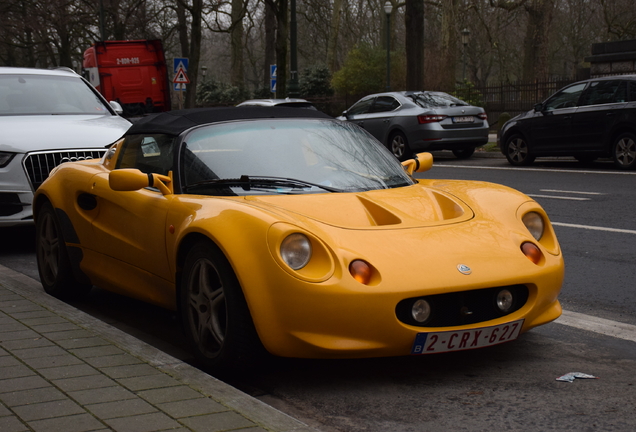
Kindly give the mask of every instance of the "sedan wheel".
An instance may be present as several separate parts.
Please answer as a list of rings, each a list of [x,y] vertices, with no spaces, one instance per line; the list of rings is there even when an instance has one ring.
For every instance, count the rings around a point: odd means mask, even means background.
[[[624,133],[617,138],[613,147],[613,152],[614,164],[621,169],[633,169],[636,165],[636,135],[629,133]]]
[[[520,135],[514,135],[508,139],[505,146],[505,155],[510,164],[517,166],[529,165],[536,159],[530,153],[529,147],[525,139]]]
[[[407,140],[406,136],[400,132],[395,132],[391,137],[389,141],[389,149],[398,160],[403,161],[411,157],[412,153]]]
[[[467,159],[471,157],[474,153],[475,152],[475,148],[473,146],[469,148],[454,150],[452,150],[452,151],[456,158],[461,159]]]
[[[257,349],[262,348],[252,322],[250,314],[240,287],[231,267],[221,252],[211,242],[200,242],[192,248],[186,259],[181,284],[181,316],[186,335],[194,351],[195,356],[207,366],[218,370],[222,370],[240,363],[249,363]]]
[[[78,283],[74,277],[62,231],[57,217],[51,204],[47,201],[40,209],[36,218],[36,253],[39,276],[45,292],[56,297],[63,298],[79,297],[88,293],[92,285]]]

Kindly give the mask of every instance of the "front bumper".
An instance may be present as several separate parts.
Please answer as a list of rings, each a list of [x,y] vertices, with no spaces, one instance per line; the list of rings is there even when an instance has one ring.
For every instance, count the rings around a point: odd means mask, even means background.
[[[545,260],[539,265],[533,264],[519,251],[519,247],[508,240],[509,246],[500,241],[493,242],[498,235],[485,226],[479,227],[471,222],[432,230],[413,230],[396,240],[395,231],[371,236],[373,242],[385,246],[380,248],[362,244],[362,237],[358,237],[361,255],[344,249],[333,255],[341,257],[332,276],[323,282],[311,283],[295,278],[287,272],[270,270],[254,287],[247,280],[242,283],[259,336],[267,349],[277,356],[312,358],[353,358],[410,355],[417,333],[473,329],[524,319],[523,332],[558,318],[562,311],[557,299],[563,280],[564,269],[562,256],[544,250]],[[529,297],[521,308],[508,315],[466,325],[439,327],[424,327],[407,324],[399,320],[395,309],[402,300],[415,297],[475,290],[510,285],[526,285]],[[380,271],[376,284],[363,285],[355,281],[348,272],[348,263],[355,259],[365,259]],[[457,271],[458,262],[469,265],[474,271],[468,276]],[[395,257],[381,266],[381,257]],[[342,244],[356,244],[350,239]],[[474,240],[472,245],[467,242],[467,237]],[[483,249],[490,243],[491,249]]]

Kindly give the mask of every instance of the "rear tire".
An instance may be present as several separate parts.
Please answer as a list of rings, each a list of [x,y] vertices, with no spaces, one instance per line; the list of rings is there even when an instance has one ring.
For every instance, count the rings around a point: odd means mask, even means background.
[[[467,159],[471,157],[474,153],[475,152],[475,148],[474,147],[470,147],[470,148],[459,149],[453,150],[452,151],[456,158],[461,159]]]
[[[199,241],[189,252],[186,258],[182,274],[180,294],[181,320],[188,340],[197,359],[206,366],[218,372],[228,372],[232,369],[244,369],[252,365],[258,356],[266,353],[257,335],[249,310],[239,283],[227,259],[215,245],[208,241]]]
[[[41,206],[36,219],[36,252],[38,271],[44,291],[53,296],[64,299],[70,299],[84,296],[92,289],[91,285],[77,282],[73,273],[60,223],[50,202],[46,202]]]
[[[629,133],[624,133],[617,137],[612,148],[612,155],[614,160],[614,164],[620,169],[628,170],[636,168],[636,135]]]
[[[529,165],[534,161],[535,157],[531,155],[529,146],[526,140],[522,135],[516,134],[508,138],[505,144],[504,153],[509,163],[516,166],[522,166]]]
[[[401,132],[394,132],[390,137],[388,143],[388,148],[391,152],[399,161],[403,161],[408,159],[412,157],[412,152],[408,143],[406,136]]]

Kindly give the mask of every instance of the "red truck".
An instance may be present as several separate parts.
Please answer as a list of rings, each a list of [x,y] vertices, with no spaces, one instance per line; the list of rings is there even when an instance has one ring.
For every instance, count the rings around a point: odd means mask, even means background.
[[[162,44],[160,40],[131,40],[129,41],[107,41],[97,42],[85,51],[83,61],[84,77],[108,100],[118,101],[123,108],[125,117],[138,116],[148,113],[169,111],[171,107],[170,88],[168,73]]]

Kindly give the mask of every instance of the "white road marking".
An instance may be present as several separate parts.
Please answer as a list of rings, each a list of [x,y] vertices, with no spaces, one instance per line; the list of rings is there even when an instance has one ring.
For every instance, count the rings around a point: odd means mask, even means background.
[[[611,232],[631,234],[636,234],[636,230],[620,229],[603,227],[574,224],[555,222],[550,222],[555,226],[559,226],[573,228],[602,231]]]
[[[565,200],[584,201],[588,201],[592,199],[588,198],[572,197],[557,196],[549,195],[529,194],[525,194],[527,195],[534,198],[541,198],[558,199]]]
[[[556,323],[592,332],[626,340],[636,342],[636,326],[609,320],[584,314],[563,310],[561,317],[554,321]]]
[[[570,194],[595,195],[606,195],[603,193],[593,192],[573,191],[554,190],[546,189],[540,189],[541,193],[542,192],[565,193]]]
[[[434,167],[441,167],[473,169],[504,170],[515,170],[521,172],[527,171],[542,172],[574,173],[595,174],[631,175],[636,175],[636,171],[598,171],[576,170],[561,170],[553,169],[531,168],[502,167],[473,166],[467,165],[458,165],[434,164]]]

